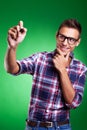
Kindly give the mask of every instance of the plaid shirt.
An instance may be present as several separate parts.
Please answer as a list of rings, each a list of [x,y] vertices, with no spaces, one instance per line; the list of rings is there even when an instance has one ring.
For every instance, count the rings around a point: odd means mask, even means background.
[[[81,103],[83,95],[85,81],[87,68],[86,67],[85,65],[78,60],[73,57],[69,67],[66,68],[67,70],[68,75],[75,90],[75,96],[71,104],[67,104],[64,99],[62,93],[62,91],[60,85],[59,77],[58,73],[54,67],[52,60],[52,59],[54,55],[55,51],[51,52],[44,52],[35,54],[29,57],[19,61],[17,61],[20,67],[20,70],[18,74],[23,74],[25,73],[30,74],[33,76],[33,80],[31,96],[29,111],[29,118],[30,120],[49,121],[63,121],[69,119],[70,115],[70,109],[78,107]]]

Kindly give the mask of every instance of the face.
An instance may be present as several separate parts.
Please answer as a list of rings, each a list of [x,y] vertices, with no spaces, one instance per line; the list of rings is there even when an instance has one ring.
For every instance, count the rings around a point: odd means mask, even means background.
[[[58,37],[57,35],[56,37],[57,43],[56,48],[59,48],[63,53],[65,56],[68,52],[72,52],[76,46],[78,46],[80,42],[79,33],[77,29],[65,27],[62,27],[59,31]]]

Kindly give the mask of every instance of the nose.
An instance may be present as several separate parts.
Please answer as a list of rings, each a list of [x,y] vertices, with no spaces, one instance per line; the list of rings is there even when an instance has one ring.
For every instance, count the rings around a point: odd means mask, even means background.
[[[62,43],[63,45],[67,45],[67,39],[65,39]]]

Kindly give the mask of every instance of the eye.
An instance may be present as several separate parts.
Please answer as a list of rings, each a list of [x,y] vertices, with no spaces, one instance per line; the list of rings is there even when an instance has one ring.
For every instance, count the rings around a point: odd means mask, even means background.
[[[60,34],[59,37],[61,39],[65,39],[65,37],[64,36]]]
[[[73,43],[73,42],[77,41],[73,38],[69,38],[69,41]]]

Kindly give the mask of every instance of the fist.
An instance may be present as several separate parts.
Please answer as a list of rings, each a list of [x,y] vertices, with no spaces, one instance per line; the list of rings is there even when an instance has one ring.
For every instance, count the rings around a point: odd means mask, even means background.
[[[7,38],[9,45],[9,46],[14,48],[21,42],[22,42],[26,35],[27,29],[23,27],[23,21],[20,21],[18,25],[13,27],[9,29],[8,34],[8,40]]]

